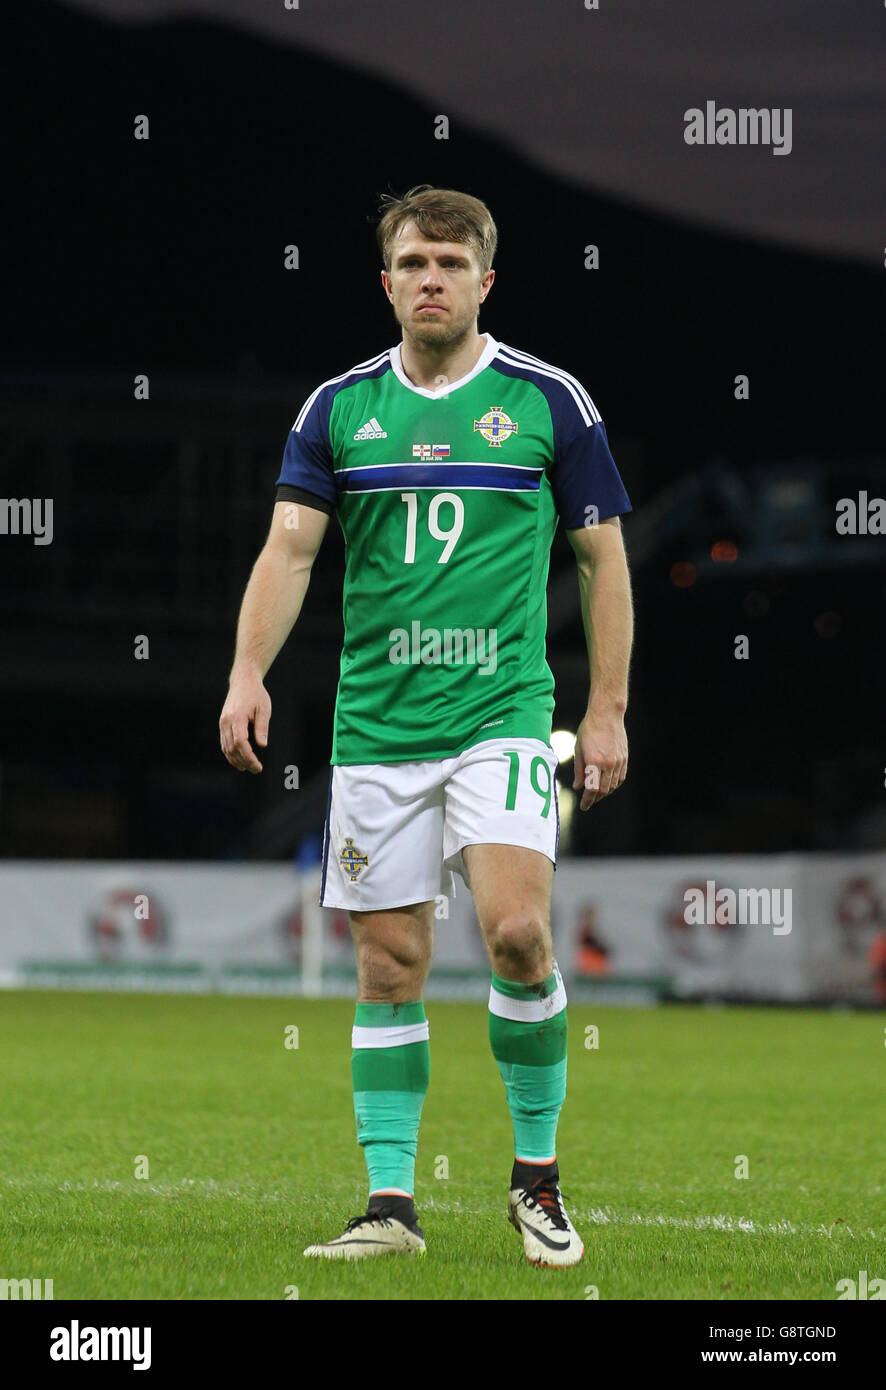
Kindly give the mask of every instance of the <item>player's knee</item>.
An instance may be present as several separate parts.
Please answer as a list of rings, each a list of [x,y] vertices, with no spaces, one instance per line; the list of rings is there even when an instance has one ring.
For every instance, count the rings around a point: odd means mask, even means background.
[[[417,998],[427,974],[429,963],[418,943],[407,939],[398,940],[386,943],[365,942],[358,945],[358,966],[361,979],[373,992],[383,997],[402,997],[403,990],[415,986]]]
[[[488,934],[493,968],[508,979],[514,970],[521,974],[541,967],[546,961],[549,951],[549,929],[542,917],[530,912],[512,914],[502,918]]]

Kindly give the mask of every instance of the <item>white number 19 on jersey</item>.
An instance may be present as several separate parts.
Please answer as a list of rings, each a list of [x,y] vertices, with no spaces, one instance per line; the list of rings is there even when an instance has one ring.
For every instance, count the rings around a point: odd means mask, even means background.
[[[444,548],[438,558],[437,564],[447,563],[463,529],[464,521],[464,503],[458,495],[448,492],[435,494],[431,499],[428,511],[428,529],[431,536],[437,540],[445,542]],[[403,492],[400,497],[407,505],[406,541],[404,563],[409,564],[415,563],[418,509],[417,494]],[[447,529],[440,527],[439,517],[440,509],[445,503],[453,507],[452,525]]]

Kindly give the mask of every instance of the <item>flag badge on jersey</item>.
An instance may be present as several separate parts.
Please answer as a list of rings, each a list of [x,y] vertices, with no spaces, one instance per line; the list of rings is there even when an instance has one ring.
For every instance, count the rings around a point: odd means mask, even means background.
[[[369,862],[369,856],[354,846],[353,838],[346,837],[345,844],[338,857],[343,870],[348,876],[351,882],[356,882],[364,869],[368,868]]]
[[[450,456],[451,448],[450,444],[414,444],[412,447],[412,456],[423,461],[428,461],[433,459],[446,458]]]
[[[500,447],[509,436],[518,432],[518,423],[511,420],[508,414],[504,412],[502,408],[493,406],[484,415],[481,419],[475,420],[473,426],[474,432],[480,432],[482,437],[488,442],[491,447]]]

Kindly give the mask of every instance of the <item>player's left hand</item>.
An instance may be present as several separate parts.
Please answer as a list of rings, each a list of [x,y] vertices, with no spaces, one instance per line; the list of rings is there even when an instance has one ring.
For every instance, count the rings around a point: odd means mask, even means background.
[[[583,789],[579,810],[585,811],[621,786],[626,779],[628,762],[628,744],[623,718],[619,715],[587,714],[579,726],[576,737],[573,790]]]

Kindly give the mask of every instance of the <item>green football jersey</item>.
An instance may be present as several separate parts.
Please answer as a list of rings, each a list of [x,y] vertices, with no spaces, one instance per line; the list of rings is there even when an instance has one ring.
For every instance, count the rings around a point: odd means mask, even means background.
[[[347,547],[343,594],[344,639],[334,725],[332,764],[374,764],[448,758],[483,740],[504,737],[550,738],[554,684],[545,654],[546,592],[550,550],[558,519],[570,530],[631,510],[611,455],[603,422],[586,390],[573,376],[486,336],[484,351],[469,374],[434,391],[417,387],[404,374],[398,345],[317,388],[306,401],[289,435],[276,497],[337,513]]]

